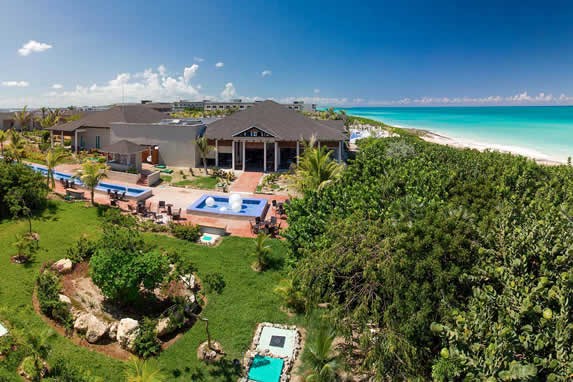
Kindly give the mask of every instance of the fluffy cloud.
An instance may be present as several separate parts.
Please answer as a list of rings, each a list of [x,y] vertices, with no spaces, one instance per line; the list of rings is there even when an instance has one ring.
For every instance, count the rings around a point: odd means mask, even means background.
[[[217,62],[215,65],[216,68],[222,68],[224,65],[224,63],[222,62]]]
[[[563,94],[558,97],[541,92],[536,95],[531,95],[525,91],[509,96],[505,96],[469,97],[439,97],[405,98],[399,100],[385,101],[368,101],[367,104],[372,105],[388,106],[397,105],[427,106],[444,105],[442,106],[454,105],[473,105],[478,106],[482,105],[486,106],[489,105],[493,106],[498,105],[532,105],[555,104],[565,104],[573,102],[573,97],[568,97]]]
[[[267,77],[272,75],[272,71],[270,70],[264,70],[261,72],[261,76],[263,77]]]
[[[236,90],[233,84],[233,83],[230,82],[226,84],[223,90],[220,95],[222,99],[227,100],[235,97],[236,95]]]
[[[184,70],[183,76],[185,83],[188,83],[196,74],[199,68],[199,65],[195,64],[194,64],[190,67],[185,67]]]
[[[3,81],[1,84],[6,87],[27,87],[29,86],[29,82],[25,81]]]
[[[52,89],[56,89],[56,90],[64,88],[63,87],[63,85],[61,84],[53,84],[52,87]]]
[[[73,90],[62,91],[56,89],[40,97],[28,97],[26,104],[40,106],[46,104],[51,106],[80,105],[103,105],[122,102],[138,102],[142,99],[150,99],[160,101],[173,101],[180,98],[191,99],[202,99],[197,88],[191,84],[191,80],[197,74],[199,67],[196,63],[184,69],[182,74],[178,76],[167,76],[165,69],[161,66],[154,70],[150,68],[138,73],[121,73],[111,80],[102,84],[93,84],[88,86],[78,85]],[[0,100],[0,105],[8,104],[8,100]],[[18,105],[19,103],[11,102],[10,105]]]
[[[35,52],[42,52],[52,48],[52,45],[44,43],[39,42],[34,40],[31,40],[26,43],[19,49],[18,50],[18,54],[22,56],[27,56]]]

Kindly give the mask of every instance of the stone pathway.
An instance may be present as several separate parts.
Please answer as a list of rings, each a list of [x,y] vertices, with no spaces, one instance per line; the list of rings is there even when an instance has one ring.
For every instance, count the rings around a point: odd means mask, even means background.
[[[231,192],[246,193],[255,193],[258,185],[260,181],[264,174],[265,173],[259,172],[242,172],[239,176],[237,180],[234,181],[230,188]]]

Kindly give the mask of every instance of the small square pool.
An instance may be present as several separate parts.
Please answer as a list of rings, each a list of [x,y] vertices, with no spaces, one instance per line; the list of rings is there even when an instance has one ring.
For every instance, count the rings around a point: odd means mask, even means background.
[[[281,377],[284,362],[282,359],[265,356],[256,355],[250,367],[248,375],[249,381],[262,382],[279,382]]]
[[[187,208],[187,213],[195,213],[211,215],[223,215],[231,217],[235,217],[251,219],[257,217],[264,218],[268,207],[268,203],[266,199],[252,198],[240,198],[241,204],[241,209],[238,211],[234,211],[231,206],[232,202],[229,201],[230,197],[204,194]]]

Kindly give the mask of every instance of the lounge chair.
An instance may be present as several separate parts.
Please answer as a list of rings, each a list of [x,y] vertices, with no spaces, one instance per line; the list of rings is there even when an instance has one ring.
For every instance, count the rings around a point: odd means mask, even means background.
[[[277,220],[276,216],[271,216],[270,220],[270,224],[272,225],[276,225],[277,224]]]
[[[257,216],[256,218],[255,216],[255,221],[256,225],[259,225],[261,222],[261,218]]]
[[[163,212],[165,212],[166,206],[166,205],[165,201],[159,201],[158,207],[158,211]]]
[[[254,224],[250,219],[249,221],[251,229],[251,232],[254,234],[258,234],[259,230],[259,226],[258,224]]]
[[[175,220],[179,220],[181,216],[181,208],[178,208],[180,209],[176,212],[173,212],[172,217]]]
[[[125,191],[123,192],[122,193],[120,197],[120,201],[121,199],[122,201],[125,200],[126,196],[126,192]]]
[[[276,208],[277,206],[277,201],[276,200],[272,200],[271,205],[272,203],[272,207]]]

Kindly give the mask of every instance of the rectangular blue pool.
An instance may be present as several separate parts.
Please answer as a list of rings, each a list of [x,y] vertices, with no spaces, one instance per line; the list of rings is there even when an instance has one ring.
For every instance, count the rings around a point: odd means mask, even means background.
[[[188,213],[203,213],[211,215],[223,215],[235,217],[253,218],[258,217],[264,218],[268,207],[268,203],[266,199],[252,198],[241,198],[241,209],[235,212],[232,208],[232,203],[229,202],[230,197],[204,194],[186,209]]]
[[[130,198],[141,199],[144,195],[146,198],[148,193],[151,197],[151,191],[147,189],[130,187],[104,182],[100,182],[95,189],[102,192],[107,192],[108,189],[112,191],[117,191],[120,193],[126,192],[126,196]],[[54,173],[54,178],[58,183],[61,179],[69,181],[73,181],[80,186],[84,186],[80,180],[69,174],[64,173],[56,171]],[[41,166],[33,164],[28,164],[28,166],[45,176],[47,176],[47,169]]]
[[[283,359],[256,355],[253,361],[249,370],[248,377],[249,381],[262,382],[279,382],[280,380],[284,362]]]

